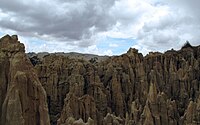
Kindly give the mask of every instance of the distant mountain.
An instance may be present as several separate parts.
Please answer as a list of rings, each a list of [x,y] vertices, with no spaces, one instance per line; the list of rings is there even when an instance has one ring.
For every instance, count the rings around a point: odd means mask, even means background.
[[[36,56],[40,59],[41,59],[45,56],[51,55],[62,56],[69,57],[67,58],[74,59],[80,59],[89,61],[89,60],[97,58],[96,59],[97,63],[98,62],[106,60],[106,59],[110,57],[108,56],[102,56],[91,54],[85,54],[73,52],[68,53],[60,52],[53,53],[43,52],[38,53],[30,52],[31,53],[27,53],[28,57],[32,58],[32,57]]]

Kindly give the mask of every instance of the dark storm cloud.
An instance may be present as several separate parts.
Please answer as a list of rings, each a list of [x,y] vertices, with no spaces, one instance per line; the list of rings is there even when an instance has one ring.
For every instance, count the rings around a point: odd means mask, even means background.
[[[0,5],[0,9],[2,13],[6,14],[8,16],[5,18],[0,18],[0,27],[13,30],[23,35],[27,32],[29,32],[29,35],[35,36],[36,35],[41,37],[45,36],[53,38],[54,40],[65,41],[75,41],[87,39],[90,39],[92,34],[96,32],[106,31],[114,25],[116,24],[116,20],[114,20],[113,15],[109,12],[111,8],[114,4],[116,0],[108,0],[110,1],[102,0],[95,0],[91,1],[81,0],[71,0],[63,1],[65,0],[47,1],[49,0],[41,1],[34,1],[30,2],[21,0],[14,0],[16,1],[8,0],[2,0]],[[89,45],[91,43],[85,42]]]

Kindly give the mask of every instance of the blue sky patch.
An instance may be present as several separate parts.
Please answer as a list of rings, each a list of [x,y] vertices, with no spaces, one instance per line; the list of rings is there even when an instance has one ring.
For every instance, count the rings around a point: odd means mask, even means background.
[[[132,38],[118,38],[106,37],[103,39],[99,40],[99,42],[97,44],[97,48],[98,48],[103,51],[107,50],[111,50],[113,53],[113,55],[118,55],[124,53],[132,46],[136,44],[136,39]]]

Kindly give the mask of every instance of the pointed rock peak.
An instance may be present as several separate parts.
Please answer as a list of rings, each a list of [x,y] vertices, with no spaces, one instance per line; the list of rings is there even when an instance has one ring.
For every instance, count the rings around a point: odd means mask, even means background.
[[[190,101],[186,111],[185,113],[186,123],[188,124],[193,123],[193,118],[194,112],[196,109],[196,103],[192,101]]]
[[[13,40],[18,41],[18,36],[17,35],[13,35],[11,36]]]
[[[190,101],[187,108],[186,113],[188,115],[192,115],[194,108],[194,104],[196,104],[192,101]]]
[[[159,92],[158,95],[158,102],[165,103],[167,99],[166,94],[163,92]]]
[[[3,36],[0,40],[2,42],[9,42],[10,43],[18,41],[18,36],[17,35],[13,35],[11,36],[7,34],[8,35]]]
[[[133,101],[131,105],[131,112],[135,112],[133,111],[137,110],[137,105],[135,101]]]
[[[81,118],[79,119],[73,123],[79,125],[80,124],[84,124],[83,120]]]
[[[192,106],[194,102],[191,100],[190,101],[188,107],[191,107]]]
[[[167,98],[167,95],[163,92],[161,92],[161,96],[165,98]]]
[[[50,123],[48,111],[48,107],[46,99],[46,93],[40,82],[35,70],[31,63],[26,56],[25,52],[25,48],[23,44],[17,41],[18,39],[16,35],[12,36],[6,35],[0,39],[0,55],[6,55],[6,58],[0,58],[0,73],[5,75],[0,75],[0,79],[4,78],[3,79],[3,84],[1,80],[1,92],[5,98],[5,99],[0,98],[1,102],[0,107],[2,110],[0,111],[1,115],[1,125],[23,125],[27,124],[34,125],[38,124],[43,125],[50,125]],[[34,120],[31,119],[34,118]]]
[[[153,125],[154,124],[152,115],[148,104],[148,101],[147,101],[143,111],[142,116],[144,119],[144,125]]]
[[[89,116],[87,121],[88,125],[94,125],[95,124],[93,118],[92,120]]]
[[[186,41],[184,45],[183,45],[181,49],[188,48],[193,48],[193,46],[188,42],[190,41]]]
[[[6,34],[6,35],[1,38],[1,39],[10,38],[12,37],[8,34]]]
[[[11,39],[10,35],[6,34],[8,35],[3,36],[0,40],[1,42],[4,41],[9,41]]]
[[[138,50],[134,48],[129,48],[129,51],[128,49],[127,54],[137,54],[138,52]]]
[[[18,40],[18,36],[16,35],[11,35],[13,36],[7,35],[6,35],[0,39],[0,49],[1,49],[5,52],[12,52],[10,53],[16,52],[20,52],[18,51],[22,52],[25,52],[25,48],[24,44],[19,42]]]
[[[153,83],[151,83],[149,88],[148,101],[151,103],[156,103],[157,99],[157,89],[155,84]]]

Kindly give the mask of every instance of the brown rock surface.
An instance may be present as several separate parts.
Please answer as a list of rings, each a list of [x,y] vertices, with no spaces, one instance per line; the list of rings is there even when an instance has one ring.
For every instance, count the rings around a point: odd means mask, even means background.
[[[23,44],[19,42],[17,36],[12,36],[6,35],[0,39],[0,96],[0,124],[3,125],[49,125],[50,123],[47,104],[46,99],[46,93],[42,86],[32,65],[25,53],[25,49]]]
[[[25,53],[25,49],[23,44],[19,42],[17,36],[11,36],[7,35],[0,39],[0,125],[47,125],[51,124],[64,125],[144,125],[196,125],[200,124],[200,46],[184,46],[181,50],[177,51],[171,50],[164,53],[152,52],[145,57],[135,49],[129,49],[127,53],[120,56],[110,57],[106,59],[95,63],[87,60],[73,58],[69,58],[61,54],[48,54],[41,58],[35,56],[29,60]]]
[[[51,123],[60,125],[65,124],[89,124],[87,120],[92,121],[90,124],[100,125],[109,124],[123,124],[130,125],[134,124],[139,125],[145,124],[162,125],[192,124],[193,125],[200,124],[199,114],[200,108],[199,93],[200,95],[200,46],[186,46],[178,51],[171,50],[164,53],[152,52],[145,56],[145,57],[135,49],[130,48],[127,53],[120,56],[109,57],[108,59],[95,63],[85,60],[67,57],[62,55],[50,54],[45,56],[41,59],[35,58],[34,64],[38,74],[39,78],[47,93],[48,104],[51,118]],[[0,76],[5,76],[3,72]],[[2,80],[2,84],[7,81]]]

